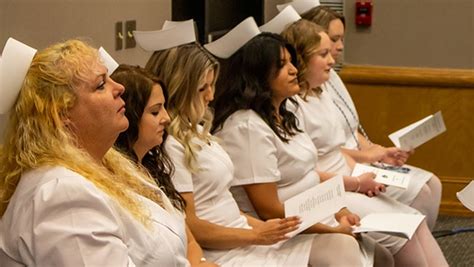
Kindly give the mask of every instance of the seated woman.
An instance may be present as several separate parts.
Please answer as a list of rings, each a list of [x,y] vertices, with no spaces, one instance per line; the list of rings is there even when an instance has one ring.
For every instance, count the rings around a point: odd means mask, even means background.
[[[163,142],[166,138],[165,127],[169,124],[170,120],[166,108],[168,96],[167,91],[159,79],[138,66],[121,65],[112,73],[111,78],[125,87],[125,92],[122,96],[126,104],[127,108],[125,114],[129,121],[129,125],[128,129],[120,134],[115,143],[116,148],[141,166],[145,168],[164,192],[170,199],[174,207],[179,211],[184,212],[185,204],[184,200],[175,189],[171,181],[171,175],[174,171],[174,167],[164,149]],[[186,228],[188,240],[188,259],[192,266],[215,266],[214,264],[208,263],[203,256],[202,251],[188,228]]]
[[[298,102],[298,108],[299,120],[303,122],[304,128],[319,151],[325,154],[318,160],[318,170],[346,175],[349,168],[340,149],[345,140],[334,116],[336,115],[331,97],[325,88],[320,86],[329,79],[329,71],[334,63],[330,53],[331,43],[329,37],[318,25],[306,20],[300,20],[286,28],[281,35],[297,48],[297,53],[300,64],[298,78],[300,82],[301,91],[295,98]],[[427,264],[434,265],[446,262],[436,242],[428,230],[427,223],[423,222],[416,233],[419,237],[419,247],[427,247],[438,248],[428,252],[413,249],[411,243],[416,241],[409,240],[399,251],[392,249],[396,263],[413,264]],[[364,215],[375,212],[410,212],[409,208],[383,195],[371,199],[360,197],[351,192],[347,194],[348,206]],[[366,193],[367,184],[371,181],[363,181],[363,177],[354,182],[354,177],[346,177],[346,188],[352,191]],[[382,239],[376,239],[382,244],[388,244]],[[323,180],[328,179],[331,175],[322,178]],[[353,185],[358,184],[358,189]]]
[[[281,218],[284,214],[284,201],[318,184],[321,180],[316,171],[317,159],[317,151],[310,138],[304,131],[303,124],[286,106],[289,99],[299,93],[297,70],[289,61],[296,58],[296,54],[291,55],[284,49],[278,50],[262,49],[272,39],[279,39],[278,35],[263,34],[258,38],[254,38],[229,59],[228,68],[223,71],[218,88],[215,107],[216,118],[215,125],[216,136],[222,139],[222,144],[234,163],[236,172],[233,184],[237,186],[234,191],[240,207],[245,211],[255,211],[261,219]],[[365,215],[373,211],[396,212],[407,212],[416,213],[416,211],[390,199],[378,198],[370,198],[363,194],[347,192],[346,199],[349,209]],[[419,229],[415,239],[408,240],[381,234],[370,235],[394,254],[404,246],[407,252],[413,250],[422,254],[422,249],[416,240],[430,234],[425,225]],[[266,57],[268,53],[276,54],[281,53],[280,60],[269,61]],[[312,47],[313,55],[325,55],[320,47]],[[330,64],[320,64],[324,71],[330,69]],[[314,225],[307,230],[313,233],[319,225]],[[320,36],[306,35],[307,41]],[[434,245],[430,249],[440,251],[438,246]],[[416,258],[409,263],[418,262]],[[351,228],[347,230],[351,234]]]
[[[332,116],[335,123],[337,122],[339,128],[337,135],[342,134],[344,139],[343,150],[358,162],[364,163],[373,163],[382,162],[399,166],[404,164],[407,160],[410,154],[395,147],[383,147],[379,145],[371,143],[359,122],[357,111],[349,93],[338,75],[334,70],[330,70],[329,79],[324,83],[322,87],[333,99],[329,104],[333,106]],[[409,187],[405,190],[395,187],[388,187],[386,193],[397,200],[418,210],[423,214],[427,216],[427,223],[431,230],[433,229],[438,215],[442,188],[439,178],[432,173],[413,166],[404,166],[409,168],[411,177]],[[303,14],[302,17],[322,26],[327,31],[331,41],[331,48],[330,53],[335,60],[340,56],[344,48],[343,40],[344,36],[345,19],[342,15],[326,7],[320,6],[311,9]],[[327,155],[322,151],[321,158],[331,158],[331,155]]]
[[[341,234],[313,236],[309,235],[296,237],[286,241],[280,248],[270,245],[287,239],[286,234],[296,229],[300,221],[294,217],[269,220],[264,222],[241,213],[229,190],[233,179],[234,169],[232,162],[213,136],[208,133],[213,119],[207,105],[213,100],[215,82],[219,68],[216,60],[198,44],[192,43],[154,52],[146,66],[163,80],[169,90],[169,109],[171,121],[167,131],[170,135],[166,141],[166,148],[177,170],[173,176],[174,185],[186,201],[186,221],[200,243],[205,249],[206,257],[221,265],[230,266],[295,266],[340,265],[353,265],[360,261],[358,244],[353,238]],[[337,251],[345,251],[341,256],[327,257]]]
[[[2,64],[2,78],[18,79],[7,88],[2,85],[1,90],[19,90],[19,96],[12,109],[4,143],[0,150],[0,217],[0,261],[3,266],[171,266],[187,266],[185,226],[182,218],[162,191],[154,185],[154,181],[112,147],[118,135],[128,127],[128,121],[125,115],[125,104],[121,97],[125,88],[108,77],[106,67],[102,64],[97,50],[79,40],[71,40],[48,47],[39,53],[26,65],[21,52],[14,50],[14,64],[8,65],[9,49],[4,49]],[[22,72],[28,74],[20,78]]]

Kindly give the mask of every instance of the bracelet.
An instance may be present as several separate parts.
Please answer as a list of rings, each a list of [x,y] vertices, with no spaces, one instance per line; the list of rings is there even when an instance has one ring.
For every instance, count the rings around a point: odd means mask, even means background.
[[[358,193],[359,193],[360,188],[361,188],[360,178],[358,176],[354,177],[357,179],[358,185],[355,191],[353,192]]]
[[[201,257],[200,260],[201,263],[204,262],[208,261],[207,260],[205,257]]]

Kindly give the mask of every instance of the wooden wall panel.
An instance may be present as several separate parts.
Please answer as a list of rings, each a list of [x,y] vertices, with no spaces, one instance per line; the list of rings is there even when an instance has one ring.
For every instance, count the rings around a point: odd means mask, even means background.
[[[447,127],[446,132],[418,148],[408,163],[431,171],[441,178],[443,185],[443,199],[441,207],[441,213],[474,216],[457,201],[455,194],[474,178],[474,70],[434,69],[367,66],[354,66],[348,65],[342,70],[341,76],[351,94],[359,113],[362,124],[373,142],[388,146],[392,145],[387,136],[391,133],[409,124],[441,110]]]

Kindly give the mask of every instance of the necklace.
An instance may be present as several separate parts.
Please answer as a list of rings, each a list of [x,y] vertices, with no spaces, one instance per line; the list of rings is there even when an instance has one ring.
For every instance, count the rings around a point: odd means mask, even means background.
[[[347,108],[357,124],[357,127],[364,137],[369,143],[370,144],[372,143],[369,138],[366,132],[360,123],[360,122],[356,116],[355,113],[350,106],[329,79],[327,83],[336,94],[338,97]],[[335,100],[333,99],[334,104],[343,116],[350,131],[356,143],[358,150],[361,150],[361,147],[357,137],[352,129],[353,129],[346,114],[341,107],[337,104]]]

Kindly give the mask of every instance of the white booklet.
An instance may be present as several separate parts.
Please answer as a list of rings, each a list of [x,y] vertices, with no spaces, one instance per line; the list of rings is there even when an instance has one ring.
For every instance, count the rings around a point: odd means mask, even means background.
[[[447,130],[446,129],[442,115],[440,110],[434,114],[407,126],[389,135],[390,140],[395,144],[395,146],[403,150],[409,150],[414,149]]]
[[[386,170],[372,166],[356,163],[351,176],[358,176],[364,173],[371,172],[376,174],[375,181],[382,184],[394,186],[406,189],[408,187],[410,180],[410,175],[407,173],[401,173],[396,171]]]
[[[354,227],[353,233],[374,232],[379,232],[397,236],[409,239],[411,239],[413,235],[424,218],[426,216],[417,214],[393,213],[373,213],[375,214],[370,214],[361,219],[360,226]]]
[[[457,198],[458,198],[463,205],[467,208],[472,211],[474,211],[474,180],[473,180],[462,190],[461,191],[456,193]]]
[[[284,202],[285,214],[286,217],[293,216],[298,216],[301,218],[302,222],[299,228],[287,235],[289,236],[293,236],[303,231],[309,227],[333,215],[346,206],[345,195],[345,190],[342,175],[338,175],[307,190],[289,199]]]

